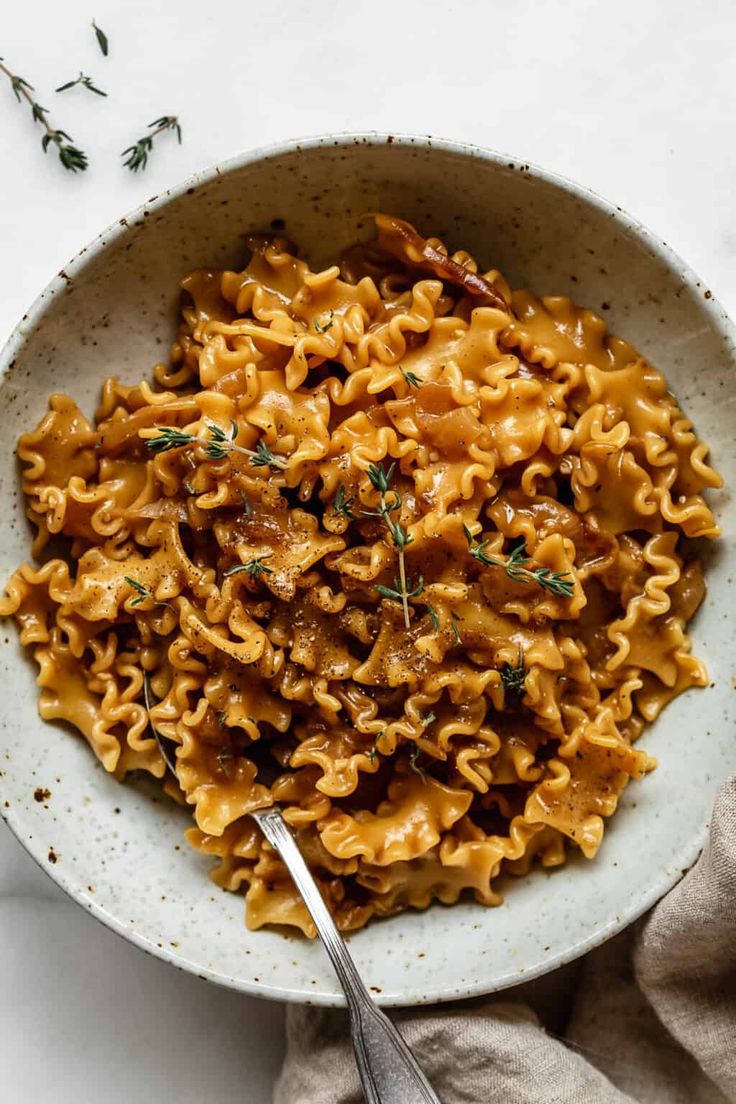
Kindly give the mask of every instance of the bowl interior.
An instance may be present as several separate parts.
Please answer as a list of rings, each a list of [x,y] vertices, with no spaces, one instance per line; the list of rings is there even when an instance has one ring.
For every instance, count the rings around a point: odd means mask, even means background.
[[[19,434],[38,422],[53,391],[67,391],[91,413],[103,378],[114,373],[129,383],[147,375],[155,361],[166,358],[175,325],[179,279],[195,266],[239,265],[244,256],[243,235],[283,219],[286,233],[315,265],[330,261],[342,246],[370,229],[360,216],[379,209],[397,213],[503,271],[512,284],[544,294],[568,294],[603,315],[665,374],[731,487],[736,480],[734,437],[734,355],[730,323],[705,287],[672,254],[623,214],[580,189],[505,158],[441,142],[373,137],[315,141],[243,158],[157,199],[111,229],[70,263],[35,304],[4,352],[0,424],[6,447],[0,470],[0,508],[6,521],[0,536],[0,576],[29,556],[29,538],[11,446]],[[709,557],[709,594],[693,626],[694,650],[707,660],[713,686],[678,698],[644,737],[644,746],[661,761],[656,773],[628,788],[595,863],[576,859],[559,871],[508,881],[505,906],[490,911],[470,902],[375,923],[351,938],[351,948],[372,991],[385,1003],[404,1004],[490,991],[548,970],[616,932],[658,898],[693,860],[703,839],[715,789],[736,762],[732,730],[736,698],[731,687],[733,627],[726,615],[733,599],[729,576],[732,499],[727,490],[713,499],[727,536]],[[0,804],[14,832],[60,884],[104,922],[154,953],[212,980],[266,996],[338,1003],[337,983],[319,946],[279,933],[244,929],[242,898],[221,892],[207,880],[208,861],[190,851],[181,836],[189,816],[156,797],[148,784],[120,786],[97,765],[85,744],[61,726],[41,723],[36,711],[35,672],[8,624],[1,643],[4,690],[0,704]],[[38,786],[51,792],[45,803],[33,799]]]

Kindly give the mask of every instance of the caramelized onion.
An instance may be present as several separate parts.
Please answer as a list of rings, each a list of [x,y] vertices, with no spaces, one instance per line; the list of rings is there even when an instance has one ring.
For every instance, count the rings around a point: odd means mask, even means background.
[[[396,217],[379,213],[374,216],[378,234],[378,244],[388,253],[413,267],[428,268],[441,279],[462,287],[470,294],[486,301],[488,305],[504,311],[508,310],[508,304],[499,290],[486,279],[462,265],[429,244],[410,223]]]

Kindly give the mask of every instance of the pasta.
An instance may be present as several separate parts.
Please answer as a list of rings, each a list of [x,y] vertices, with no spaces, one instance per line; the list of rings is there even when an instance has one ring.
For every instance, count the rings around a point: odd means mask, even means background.
[[[470,890],[482,905],[499,904],[498,877],[562,863],[570,846],[592,859],[624,787],[656,766],[635,740],[673,696],[706,682],[705,666],[691,655],[686,627],[704,595],[703,571],[690,540],[719,534],[702,492],[722,483],[662,376],[591,312],[562,297],[542,298],[510,288],[497,270],[482,274],[468,252],[454,253],[397,218],[378,215],[376,241],[352,245],[335,265],[314,273],[280,237],[251,237],[243,271],[197,270],[184,279],[181,323],[169,362],[134,387],[107,378],[93,423],[64,395],[52,395],[48,414],[18,444],[36,565],[26,563],[11,576],[0,614],[13,616],[39,667],[40,714],[75,726],[116,779],[141,769],[162,780],[170,795],[193,809],[192,846],[217,860],[213,878],[225,889],[245,892],[247,925],[291,925],[312,937],[314,928],[277,855],[262,838],[248,811],[278,801],[342,929],[438,900],[449,905]],[[176,746],[176,781],[167,774],[149,722]],[[147,714],[144,679],[156,702]]]

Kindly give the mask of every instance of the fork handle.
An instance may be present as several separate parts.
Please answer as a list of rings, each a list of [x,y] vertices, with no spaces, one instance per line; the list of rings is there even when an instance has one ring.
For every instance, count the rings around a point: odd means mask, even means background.
[[[267,840],[277,849],[298,889],[310,914],[344,991],[349,1009],[351,1037],[358,1071],[367,1104],[441,1104],[408,1046],[393,1023],[377,1006],[366,988],[285,820],[279,810],[269,809],[254,814]]]

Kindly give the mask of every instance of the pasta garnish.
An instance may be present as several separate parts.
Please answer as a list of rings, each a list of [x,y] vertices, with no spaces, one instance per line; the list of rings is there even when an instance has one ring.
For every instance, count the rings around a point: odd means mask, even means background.
[[[378,241],[351,245],[338,264],[314,273],[283,238],[250,237],[248,262],[241,271],[198,270],[185,278],[181,324],[168,363],[155,366],[153,385],[106,381],[94,423],[67,396],[53,395],[42,422],[17,443],[37,565],[24,564],[10,577],[0,613],[14,618],[39,667],[40,715],[76,725],[106,769],[120,779],[135,769],[163,778],[165,766],[148,722],[175,749],[176,782],[165,789],[192,808],[191,844],[216,860],[215,882],[245,895],[247,925],[289,924],[312,936],[315,930],[282,864],[248,818],[249,810],[279,802],[341,928],[472,892],[482,905],[499,905],[498,876],[563,863],[570,846],[593,858],[625,786],[656,765],[634,742],[670,699],[707,679],[685,631],[704,594],[703,572],[690,538],[719,535],[703,492],[722,483],[662,376],[592,313],[563,297],[535,298],[393,216],[377,215]],[[67,558],[45,555],[50,539],[67,538]]]

